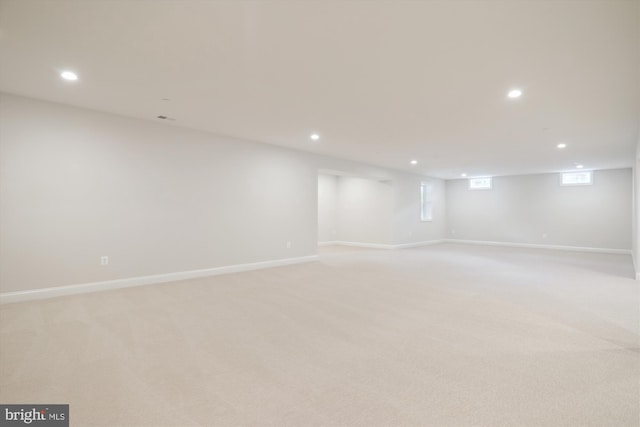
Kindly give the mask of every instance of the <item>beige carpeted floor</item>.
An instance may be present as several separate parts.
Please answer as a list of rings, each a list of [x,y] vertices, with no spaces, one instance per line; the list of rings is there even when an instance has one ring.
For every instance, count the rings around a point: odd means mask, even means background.
[[[633,280],[630,256],[575,253],[444,244],[430,247],[392,251],[321,248],[321,261],[288,267],[10,305],[0,306],[0,403],[71,403],[71,426],[397,426],[638,426],[640,422],[640,284]]]

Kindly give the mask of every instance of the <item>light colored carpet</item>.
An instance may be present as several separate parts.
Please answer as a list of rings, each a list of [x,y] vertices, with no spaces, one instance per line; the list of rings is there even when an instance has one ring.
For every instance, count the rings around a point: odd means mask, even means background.
[[[0,306],[0,403],[70,403],[72,426],[433,426],[638,426],[640,422],[640,285],[633,280],[629,256],[559,252],[447,244],[406,250],[322,250],[320,261],[302,265],[12,305]]]

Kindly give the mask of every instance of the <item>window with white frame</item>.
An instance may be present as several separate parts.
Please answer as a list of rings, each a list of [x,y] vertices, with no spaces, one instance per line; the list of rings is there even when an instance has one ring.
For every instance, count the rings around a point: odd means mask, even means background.
[[[486,177],[482,178],[470,178],[469,181],[469,189],[491,189],[492,187],[492,178],[490,177]]]
[[[561,185],[566,186],[593,185],[593,171],[582,171],[580,172],[576,172],[562,173],[561,178]]]
[[[429,183],[423,182],[420,187],[420,207],[421,205],[420,215],[421,221],[433,221],[433,184]]]

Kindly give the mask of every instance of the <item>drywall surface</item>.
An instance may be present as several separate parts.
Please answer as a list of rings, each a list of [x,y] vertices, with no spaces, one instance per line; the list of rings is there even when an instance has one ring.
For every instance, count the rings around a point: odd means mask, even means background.
[[[338,181],[338,240],[349,242],[387,244],[391,244],[393,239],[392,232],[393,214],[393,184],[387,181],[380,181],[356,177],[339,176]]]
[[[632,229],[632,251],[634,264],[636,275],[636,279],[640,281],[640,254],[638,251],[638,246],[640,242],[640,133],[639,133],[637,145],[636,149],[636,153],[633,171],[633,196],[632,200],[633,206]]]
[[[328,242],[338,240],[338,176],[320,174],[318,177],[318,242]]]
[[[631,225],[632,231],[632,255],[634,264],[634,268],[637,276],[638,270],[638,201],[638,161],[636,158],[632,172],[633,179],[632,182],[632,221]]]
[[[469,190],[467,180],[447,180],[447,203],[449,238],[468,240],[489,241],[615,249],[631,249],[632,241],[631,221],[632,177],[631,169],[594,171],[594,184],[590,186],[560,186],[560,174],[549,174],[494,177],[492,190]]]
[[[134,119],[7,94],[0,94],[0,255],[0,293],[106,281],[302,257],[316,254],[318,237],[318,170],[325,169],[346,171],[378,182],[409,174],[351,161],[224,137],[156,122]],[[387,184],[375,190],[389,205],[379,209],[380,198],[371,206],[350,206],[347,215],[354,227],[352,238],[358,238],[355,218],[371,231],[379,226],[374,239],[390,244],[394,210]],[[354,181],[347,188],[374,191],[373,187]],[[387,224],[369,218],[372,209],[383,215]],[[102,256],[108,256],[108,265],[100,265]]]
[[[293,151],[270,146],[223,139],[200,132],[4,95],[1,100],[0,155],[0,248],[1,264],[0,289],[4,292],[167,273],[311,255],[316,253],[316,197],[317,175],[315,165]],[[101,256],[109,256],[109,265],[101,266]]]
[[[428,242],[444,239],[446,229],[445,185],[443,180],[398,172],[388,179],[377,179],[349,176],[320,174],[318,180],[318,230],[319,242],[341,242],[377,244],[394,246]],[[420,221],[420,187],[423,182],[432,183],[434,190],[434,213],[432,221]]]
[[[447,214],[446,209],[446,188],[445,181],[438,179],[407,174],[398,174],[394,181],[394,198],[395,212],[393,226],[394,244],[400,244],[425,242],[443,239],[446,235]],[[420,186],[422,182],[429,183],[433,186],[433,217],[431,221],[421,221],[420,214]]]

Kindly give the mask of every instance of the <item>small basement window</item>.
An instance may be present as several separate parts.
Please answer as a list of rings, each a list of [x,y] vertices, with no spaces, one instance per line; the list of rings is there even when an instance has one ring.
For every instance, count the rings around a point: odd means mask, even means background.
[[[483,178],[473,178],[469,179],[469,189],[491,189],[492,187],[492,178],[490,177],[487,177]]]
[[[430,183],[421,183],[420,190],[420,207],[421,205],[420,215],[421,221],[433,221],[433,185]]]
[[[561,185],[566,186],[591,185],[593,184],[593,171],[589,171],[585,172],[579,172],[561,173]]]

